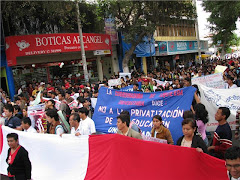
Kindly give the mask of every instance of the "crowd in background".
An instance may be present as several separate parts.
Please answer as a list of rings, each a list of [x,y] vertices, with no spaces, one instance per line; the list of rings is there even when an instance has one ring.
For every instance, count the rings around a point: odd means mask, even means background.
[[[105,77],[102,82],[79,84],[76,79],[55,79],[50,82],[38,82],[34,81],[18,89],[13,102],[7,95],[7,93],[0,89],[1,116],[3,116],[2,121],[6,118],[5,125],[14,128],[28,132],[36,132],[35,128],[31,128],[31,120],[28,118],[27,107],[32,106],[37,95],[41,91],[41,98],[47,98],[47,101],[40,100],[45,103],[46,117],[48,123],[48,127],[45,133],[56,134],[62,135],[65,131],[64,125],[60,123],[57,111],[55,107],[55,100],[60,101],[60,108],[64,113],[64,115],[71,127],[71,133],[80,135],[84,134],[88,135],[96,133],[95,125],[92,119],[91,119],[95,109],[91,106],[91,98],[97,98],[99,90],[101,86],[108,87],[108,79]],[[130,79],[129,76],[121,79],[121,84],[109,88],[120,89],[133,84],[133,91],[153,92],[171,90],[191,86],[191,79],[197,77],[213,74],[217,65],[227,66],[227,70],[223,73],[223,77],[226,82],[226,88],[236,88],[240,86],[240,66],[239,59],[222,60],[214,61],[216,60],[204,60],[203,64],[196,64],[191,62],[187,68],[180,64],[174,70],[164,67],[158,67],[148,74],[138,71],[132,71]],[[177,145],[188,147],[195,147],[200,152],[210,153],[215,154],[216,157],[223,158],[225,152],[232,142],[231,129],[227,122],[230,112],[228,108],[220,108],[216,114],[215,118],[219,123],[220,130],[216,130],[216,135],[214,134],[213,143],[208,142],[206,132],[206,124],[208,121],[208,113],[203,104],[201,104],[198,89],[195,94],[191,110],[184,112],[182,127],[184,136],[178,140]],[[169,144],[173,144],[173,142],[170,131],[163,126],[161,116],[154,116],[153,119],[152,137],[166,139]],[[137,127],[135,132],[128,130],[131,123],[129,113],[119,115],[117,125],[119,134],[128,135],[130,132],[132,137],[140,137],[137,133],[142,132]],[[72,111],[67,105],[75,100],[79,103]],[[221,138],[228,139],[223,148]],[[120,75],[114,75],[109,79],[118,79]],[[165,82],[164,85],[158,85],[157,81]],[[227,132],[227,134],[220,138],[222,132]],[[222,146],[220,148],[214,151],[215,146]],[[226,124],[226,127],[221,127]]]

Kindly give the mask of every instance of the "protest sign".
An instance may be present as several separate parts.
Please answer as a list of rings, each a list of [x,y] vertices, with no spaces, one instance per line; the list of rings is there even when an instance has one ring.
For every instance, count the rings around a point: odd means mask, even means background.
[[[219,89],[225,89],[225,82],[224,82],[222,77],[222,73],[216,73],[218,74],[213,74],[200,77],[192,78],[192,84],[201,84],[205,86]]]
[[[209,122],[207,125],[207,130],[210,131],[215,131],[218,125],[218,123],[215,119],[215,114],[217,111],[219,107],[227,107],[230,109],[231,113],[230,117],[226,120],[228,121],[230,125],[232,130],[234,130],[236,125],[236,112],[240,107],[240,88],[230,89],[217,89],[211,88],[201,85],[199,85],[199,89],[201,94],[201,103],[204,104],[209,114]]]
[[[218,65],[217,65],[215,69],[215,73],[222,73],[228,68],[226,66]]]
[[[123,88],[121,88],[121,91],[133,91],[133,85],[128,85],[130,86],[127,86]]]
[[[173,81],[162,81],[155,79],[151,79],[154,81],[156,81],[157,85],[157,86],[161,86],[165,87],[166,83],[169,83],[171,86],[172,82]]]
[[[115,86],[121,85],[122,83],[120,78],[116,79],[110,79],[108,80],[108,84],[110,87]]]
[[[35,128],[35,129],[41,131],[39,132],[44,132],[47,128],[47,121],[45,115],[45,104],[39,104],[41,105],[28,106],[28,116],[31,120],[31,126]]]
[[[91,106],[95,109],[96,104],[97,102],[97,98],[91,98]]]
[[[151,93],[135,92],[125,92],[117,90],[109,89],[102,87],[99,92],[97,104],[94,112],[93,119],[95,123],[97,131],[108,133],[116,133],[117,131],[116,127],[117,117],[123,109],[129,111],[132,121],[141,128],[143,134],[147,136],[151,136],[150,132],[152,127],[152,119],[154,115],[159,115],[163,118],[163,123],[171,132],[175,143],[182,134],[182,130],[181,125],[183,113],[186,110],[190,110],[193,98],[194,93],[196,89],[192,87],[189,87],[175,90],[160,92]]]
[[[130,77],[128,78],[131,79],[131,73],[119,73],[119,78],[123,77],[126,82],[126,76]]]

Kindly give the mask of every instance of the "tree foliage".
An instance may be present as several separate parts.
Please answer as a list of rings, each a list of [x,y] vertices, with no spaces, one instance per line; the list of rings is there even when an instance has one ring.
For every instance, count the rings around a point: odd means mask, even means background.
[[[221,41],[223,45],[222,50],[222,55],[224,55],[226,51],[229,47],[231,45],[231,41],[235,38],[234,37],[233,31],[236,30],[236,22],[237,20],[240,16],[240,1],[203,1],[203,6],[205,11],[212,13],[208,19],[208,20],[210,24],[210,28],[213,33],[213,44],[218,44],[218,41]]]
[[[1,1],[1,8],[3,24],[5,36],[16,35],[38,34],[51,33],[65,33],[78,32],[76,6],[74,1]],[[101,23],[97,23],[97,16],[95,15],[96,5],[92,4],[88,4],[85,2],[80,2],[79,6],[83,28],[83,32],[98,32],[104,28],[98,25]]]
[[[107,17],[111,16],[115,18],[116,24],[117,29],[123,33],[126,41],[132,44],[131,48],[125,55],[123,62],[123,68],[125,72],[129,71],[127,65],[130,57],[133,53],[136,47],[142,40],[143,36],[152,36],[157,26],[161,24],[175,24],[183,17],[191,19],[195,18],[195,10],[192,5],[191,1],[129,1],[107,0],[98,0],[98,11],[99,17]]]

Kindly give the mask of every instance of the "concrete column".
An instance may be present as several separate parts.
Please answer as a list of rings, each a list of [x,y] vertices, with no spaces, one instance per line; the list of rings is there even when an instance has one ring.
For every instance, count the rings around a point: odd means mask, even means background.
[[[142,57],[142,61],[143,71],[147,76],[147,66],[146,57]]]
[[[112,62],[112,70],[114,75],[117,75],[119,71],[119,64],[118,60],[117,55],[116,45],[115,45],[113,46],[112,47],[112,54],[111,58]]]
[[[101,61],[101,56],[97,56],[97,63],[98,77],[100,81],[103,81],[103,69]]]

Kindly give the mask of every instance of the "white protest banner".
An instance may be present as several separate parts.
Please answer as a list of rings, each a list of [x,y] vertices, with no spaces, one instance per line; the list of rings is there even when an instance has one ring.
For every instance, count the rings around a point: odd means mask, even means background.
[[[240,88],[230,89],[217,89],[211,88],[201,85],[199,85],[199,89],[201,94],[201,103],[204,104],[209,114],[209,122],[207,125],[207,130],[210,131],[215,131],[218,125],[218,123],[215,119],[215,114],[217,111],[219,107],[227,107],[230,109],[231,113],[230,117],[226,120],[228,121],[233,131],[235,129],[236,121],[236,112],[240,107]]]
[[[19,137],[19,144],[23,146],[28,152],[29,156],[32,166],[32,179],[37,180],[75,180],[77,179],[82,180],[85,178],[87,171],[89,155],[89,145],[88,136],[82,136],[77,139],[64,139],[59,136],[50,134],[44,134],[24,132],[19,131],[9,128],[5,126],[0,126],[0,135],[3,137],[0,137],[0,149],[2,143],[2,153],[0,150],[0,173],[6,175],[7,175],[7,169],[8,165],[6,162],[7,153],[9,148],[7,142],[6,135],[9,133],[17,133]]]
[[[215,73],[222,73],[228,68],[226,66],[218,65],[217,65],[215,69]]]
[[[123,77],[126,82],[126,76],[130,77],[128,78],[131,79],[131,73],[119,73],[119,78]]]
[[[225,89],[225,82],[224,82],[222,77],[222,73],[216,73],[218,74],[213,74],[200,77],[192,78],[192,84],[201,84],[205,86],[219,89]]]
[[[72,102],[68,104],[69,107],[72,111],[73,108],[77,108],[78,104],[78,101],[74,100]]]
[[[108,85],[112,87],[113,86],[121,85],[122,83],[120,78],[116,79],[112,79],[108,80]]]
[[[94,109],[95,107],[97,102],[97,98],[91,98],[91,105]]]
[[[165,87],[165,86],[168,82],[171,86],[172,82],[173,81],[161,81],[156,79],[152,79],[152,81],[156,81],[157,82],[157,86],[161,86]]]

